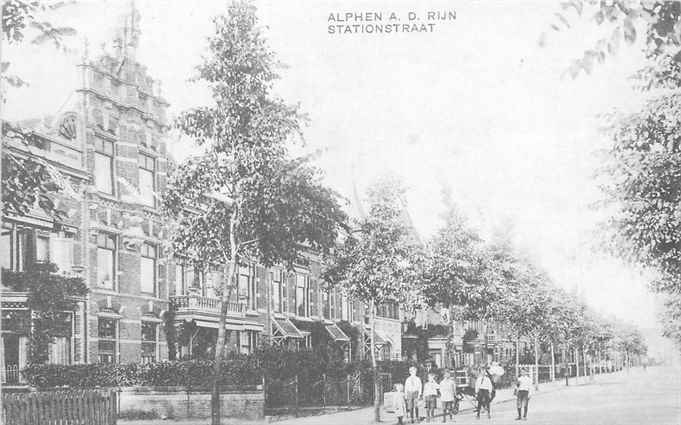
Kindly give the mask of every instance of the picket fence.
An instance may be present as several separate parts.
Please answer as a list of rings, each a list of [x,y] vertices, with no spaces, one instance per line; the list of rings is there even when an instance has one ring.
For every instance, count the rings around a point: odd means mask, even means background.
[[[74,390],[62,391],[57,391],[7,394],[3,396],[3,424],[8,425],[116,425],[118,406],[116,390]]]

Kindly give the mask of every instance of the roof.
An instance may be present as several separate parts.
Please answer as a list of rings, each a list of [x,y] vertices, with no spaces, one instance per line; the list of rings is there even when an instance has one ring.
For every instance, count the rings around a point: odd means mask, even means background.
[[[326,325],[326,329],[333,339],[335,341],[349,342],[350,340],[348,336],[335,324],[328,324],[330,325]]]

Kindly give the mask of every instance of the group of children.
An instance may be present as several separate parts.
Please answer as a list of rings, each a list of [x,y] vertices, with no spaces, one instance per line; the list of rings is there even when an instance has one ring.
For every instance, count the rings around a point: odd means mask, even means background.
[[[438,396],[442,405],[442,414],[443,422],[446,422],[448,416],[453,420],[454,416],[458,411],[457,404],[461,397],[457,392],[457,386],[449,371],[445,371],[442,379],[438,384],[434,373],[428,373],[426,382],[422,384],[421,380],[417,375],[417,368],[412,366],[409,370],[409,375],[404,384],[395,384],[392,403],[395,415],[398,420],[398,424],[402,425],[404,417],[408,415],[412,422],[420,421],[419,410],[419,401],[421,401],[426,413],[427,423],[435,418]],[[487,416],[491,417],[490,403],[494,397],[495,384],[487,368],[480,368],[475,384],[475,391],[477,402],[476,415],[479,420],[482,409],[487,411]],[[523,370],[516,383],[514,393],[517,398],[517,409],[518,415],[516,420],[526,420],[532,380],[528,375],[527,371]]]
[[[403,418],[408,414],[413,424],[415,420],[420,420],[418,401],[423,400],[426,413],[426,419],[429,423],[435,416],[435,411],[437,407],[437,400],[439,395],[443,411],[443,422],[445,422],[448,415],[452,420],[455,413],[455,404],[457,400],[456,383],[448,371],[444,372],[443,379],[438,383],[435,378],[435,374],[429,372],[427,380],[423,385],[420,378],[416,375],[417,370],[414,366],[409,369],[409,375],[404,384],[396,384],[393,402],[393,407],[399,424],[403,424]]]

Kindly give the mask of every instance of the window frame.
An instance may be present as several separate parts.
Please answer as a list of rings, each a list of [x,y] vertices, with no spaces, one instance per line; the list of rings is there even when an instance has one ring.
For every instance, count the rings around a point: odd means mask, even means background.
[[[117,285],[117,268],[118,264],[117,260],[118,248],[117,244],[118,240],[117,235],[105,232],[98,232],[97,239],[97,248],[96,252],[97,258],[97,281],[96,283],[97,287],[116,291]],[[100,263],[99,258],[100,251],[108,251],[111,255],[111,264],[109,272],[111,273],[111,286],[106,286],[102,285],[100,279]]]
[[[280,269],[272,269],[270,272],[270,308],[276,313],[281,313],[282,295],[281,291],[282,289],[282,278],[283,274]]]
[[[107,317],[98,317],[97,330],[98,351],[97,356],[99,363],[118,363],[118,359],[119,349],[118,345],[119,339],[119,320]],[[110,321],[113,325],[113,336],[102,336],[102,321]],[[110,353],[108,350],[102,353],[101,344],[102,341],[112,343],[113,350]],[[102,356],[110,356],[111,361],[102,361]]]
[[[140,196],[145,206],[153,208],[156,206],[156,198],[154,194],[156,191],[156,158],[150,155],[143,153],[139,153],[138,160],[139,175],[138,179],[139,185]],[[141,177],[143,172],[151,174],[151,198],[147,199],[141,183]]]
[[[141,341],[140,350],[140,360],[142,364],[145,364],[157,361],[159,352],[159,324],[155,322],[147,320],[141,320],[141,332],[140,337]],[[144,330],[145,326],[149,326],[153,329],[154,339],[152,340],[145,339],[145,334]],[[145,344],[149,345],[153,345],[153,357],[150,355],[144,355],[144,348]]]
[[[95,187],[98,192],[110,195],[115,197],[116,191],[115,184],[114,161],[115,154],[114,145],[112,141],[105,140],[100,138],[96,138],[94,143],[95,147],[94,157],[95,165],[95,171],[94,176],[95,182]],[[109,170],[108,176],[109,180],[109,191],[103,190],[100,186],[96,171],[100,167],[97,162],[98,157],[102,158],[105,160]]]
[[[295,314],[300,317],[309,317],[309,275],[301,273],[296,273],[295,297],[295,301],[296,309]],[[300,297],[303,300],[299,300]],[[300,311],[302,306],[302,312]]]
[[[157,297],[158,291],[158,273],[157,269],[158,261],[158,248],[156,245],[145,242],[141,244],[140,251],[140,292],[146,294],[150,294]],[[145,259],[147,260],[151,260],[152,270],[152,292],[145,290],[144,283],[143,267],[142,264]]]

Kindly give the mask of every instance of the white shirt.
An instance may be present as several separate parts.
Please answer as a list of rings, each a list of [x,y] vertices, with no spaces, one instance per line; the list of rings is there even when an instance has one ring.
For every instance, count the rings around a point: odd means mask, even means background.
[[[518,387],[517,387],[519,391],[528,391],[528,393],[531,389],[532,384],[532,380],[530,377],[526,376],[521,376],[518,380]]]
[[[406,380],[404,385],[404,389],[405,393],[412,393],[417,392],[421,397],[422,389],[422,384],[421,379],[417,376],[409,376]]]
[[[494,388],[491,381],[489,377],[485,375],[482,375],[476,379],[475,388],[476,393],[480,390],[482,389],[490,391]]]
[[[445,378],[440,384],[440,390],[442,401],[454,401],[455,394],[456,390],[455,381],[450,378]]]
[[[440,388],[437,382],[433,382],[429,381],[424,384],[423,396],[428,396],[437,395],[437,390]]]

